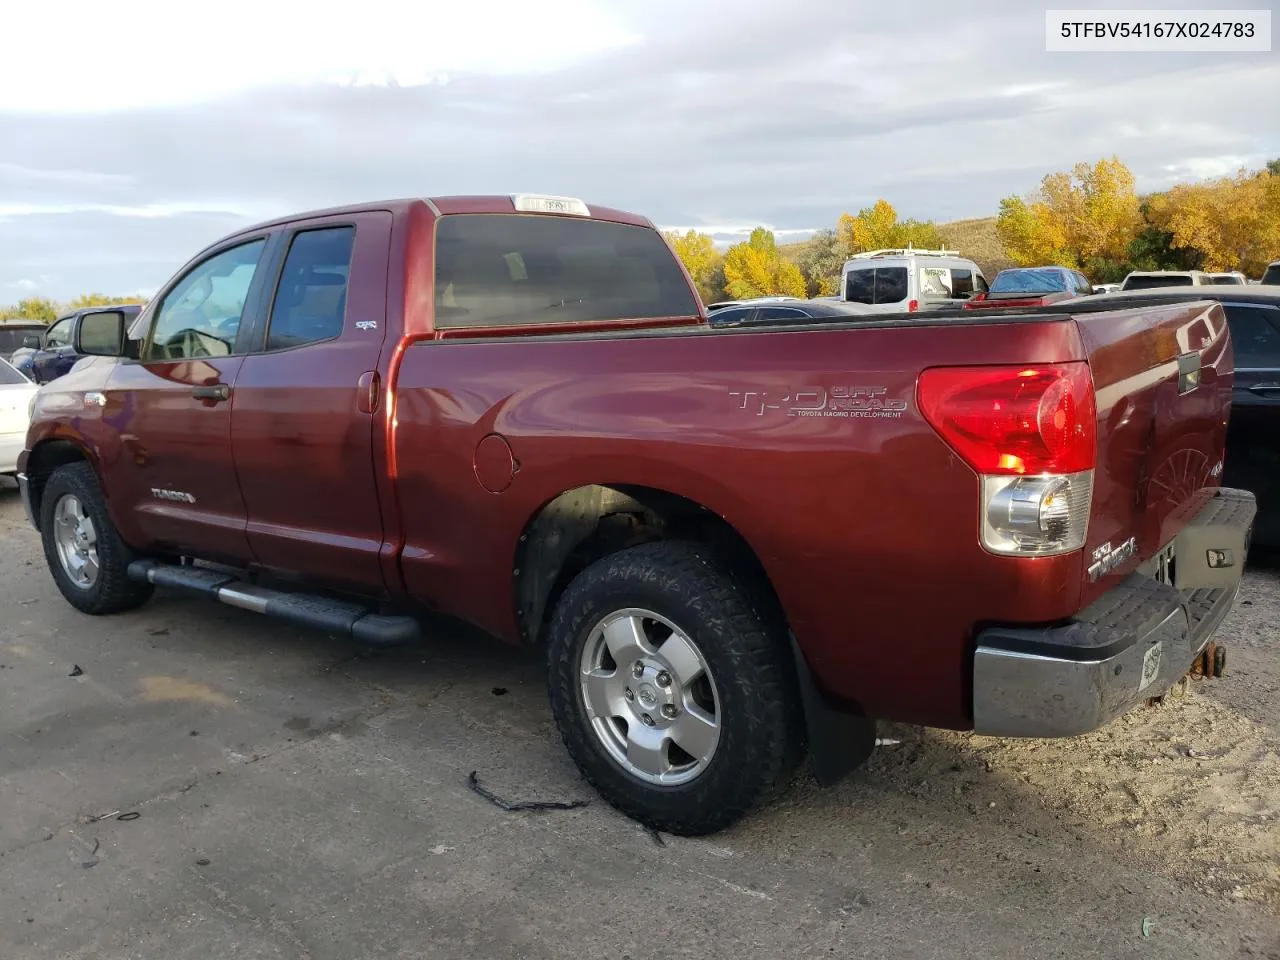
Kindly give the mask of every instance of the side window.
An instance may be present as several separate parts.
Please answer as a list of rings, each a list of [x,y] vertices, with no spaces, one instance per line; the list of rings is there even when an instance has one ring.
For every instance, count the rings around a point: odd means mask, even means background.
[[[875,269],[851,270],[846,276],[845,300],[862,303],[870,305],[875,303],[874,295],[875,291],[874,283]]]
[[[952,299],[969,299],[975,291],[973,272],[967,269],[952,268],[951,273],[952,284],[951,295]]]
[[[1280,370],[1280,330],[1277,326],[1280,322],[1280,310],[1264,307],[1233,306],[1225,308],[1234,349],[1237,368],[1263,368]]]
[[[194,267],[167,294],[160,306],[144,354],[146,360],[162,360],[225,356],[232,352],[246,300],[265,245],[265,239],[258,239],[220,252]]]
[[[746,319],[749,313],[751,313],[751,308],[734,308],[715,311],[708,316],[709,323],[716,324],[729,324],[740,323]]]
[[[344,324],[348,276],[355,234],[354,226],[307,230],[295,235],[290,245],[269,319],[267,343],[267,351],[281,350],[335,338],[341,334]]]
[[[974,289],[975,293],[985,293],[989,292],[989,286],[981,272],[974,272]]]
[[[72,328],[74,321],[74,317],[69,317],[56,322],[48,331],[46,335],[45,348],[50,350],[60,347],[70,346],[72,342]]]
[[[763,307],[758,310],[757,318],[763,320],[801,320],[808,319],[807,315],[801,311],[793,308],[771,307]]]

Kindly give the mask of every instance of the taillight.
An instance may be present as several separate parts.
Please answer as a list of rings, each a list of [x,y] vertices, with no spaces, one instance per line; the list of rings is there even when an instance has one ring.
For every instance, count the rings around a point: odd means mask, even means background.
[[[908,312],[917,312],[919,308],[919,301],[916,299],[910,299],[908,306]]]
[[[948,445],[981,476],[982,544],[992,552],[1009,555],[1040,556],[1069,552],[1082,547],[1086,536],[1096,452],[1096,410],[1092,378],[1086,362],[1025,366],[933,368],[922,372],[917,386],[920,412]]]

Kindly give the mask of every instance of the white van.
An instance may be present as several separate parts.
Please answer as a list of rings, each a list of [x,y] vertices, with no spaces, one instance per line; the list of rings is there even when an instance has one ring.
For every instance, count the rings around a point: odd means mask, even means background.
[[[876,250],[857,254],[844,263],[841,282],[841,300],[869,305],[876,313],[909,312],[959,306],[975,294],[988,291],[987,283],[980,269],[973,261],[960,257],[958,251],[907,249]]]

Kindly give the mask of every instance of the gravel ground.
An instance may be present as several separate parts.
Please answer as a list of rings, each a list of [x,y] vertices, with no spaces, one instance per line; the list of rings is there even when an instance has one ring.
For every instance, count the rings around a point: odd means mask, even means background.
[[[1280,620],[1280,570],[1251,569],[1237,608],[1218,634],[1229,650],[1227,678],[1194,682],[1187,696],[1136,712],[1096,734],[1067,741],[1017,743],[894,725],[881,734],[897,740],[841,786],[824,792],[803,778],[771,806],[712,839],[653,838],[595,798],[570,765],[554,732],[537,661],[454,625],[438,624],[425,648],[366,655],[343,643],[203,602],[160,596],[136,613],[97,621],[76,614],[57,595],[12,487],[0,490],[0,933],[0,958],[306,958],[641,958],[773,956],[942,957],[1280,958]],[[467,788],[470,771],[503,796],[591,800],[579,810],[505,813]]]

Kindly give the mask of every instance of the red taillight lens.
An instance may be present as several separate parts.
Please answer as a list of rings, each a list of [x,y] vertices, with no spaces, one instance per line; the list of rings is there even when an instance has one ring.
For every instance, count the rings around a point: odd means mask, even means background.
[[[908,306],[908,312],[917,312],[919,308],[919,301],[916,299],[910,299]]]
[[[968,367],[927,369],[918,378],[918,403],[923,416],[940,435],[977,473],[991,475],[1066,474],[1093,469],[1095,462],[1096,432],[1096,409],[1091,374],[1085,361],[1027,367]]]

